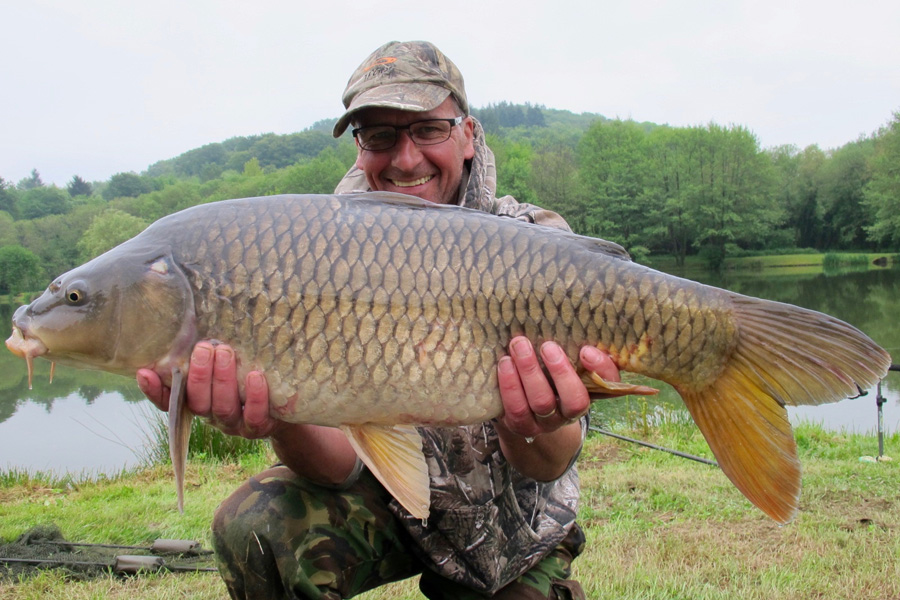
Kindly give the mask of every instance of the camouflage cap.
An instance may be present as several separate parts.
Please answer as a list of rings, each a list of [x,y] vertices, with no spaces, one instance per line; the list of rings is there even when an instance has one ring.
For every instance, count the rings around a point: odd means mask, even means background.
[[[342,97],[346,111],[338,120],[333,131],[334,137],[338,137],[346,130],[354,113],[365,107],[381,107],[420,112],[428,111],[437,107],[449,96],[453,96],[466,116],[469,112],[463,78],[457,66],[431,43],[422,41],[400,42],[393,41],[386,44],[376,50],[358,67],[349,80]]]

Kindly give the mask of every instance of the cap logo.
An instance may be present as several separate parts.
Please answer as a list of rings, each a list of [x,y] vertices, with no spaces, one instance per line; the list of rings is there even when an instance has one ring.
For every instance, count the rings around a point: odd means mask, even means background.
[[[389,64],[393,63],[397,61],[397,57],[380,57],[371,64],[364,69],[366,72],[375,67]]]

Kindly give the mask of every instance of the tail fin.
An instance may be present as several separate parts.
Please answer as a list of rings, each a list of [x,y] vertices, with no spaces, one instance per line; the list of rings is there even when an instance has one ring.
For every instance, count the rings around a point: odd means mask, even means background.
[[[824,314],[789,305],[734,294],[732,298],[738,341],[730,360],[716,381],[702,389],[676,386],[725,474],[751,502],[779,523],[786,523],[794,517],[798,508],[801,476],[796,447],[785,406],[826,403],[857,395],[860,389],[870,388],[886,375],[892,358],[864,334],[849,324]]]

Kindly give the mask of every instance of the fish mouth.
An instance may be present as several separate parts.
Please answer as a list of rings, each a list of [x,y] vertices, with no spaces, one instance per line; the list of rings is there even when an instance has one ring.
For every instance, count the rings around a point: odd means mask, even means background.
[[[27,365],[29,389],[32,387],[33,371],[33,359],[47,353],[48,349],[41,340],[29,336],[19,327],[13,324],[11,336],[5,342],[8,349],[17,356],[25,359]]]

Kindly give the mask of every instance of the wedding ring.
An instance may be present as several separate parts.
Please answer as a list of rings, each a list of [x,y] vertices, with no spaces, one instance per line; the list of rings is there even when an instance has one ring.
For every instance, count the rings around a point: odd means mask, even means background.
[[[557,410],[555,406],[549,413],[543,415],[541,414],[535,413],[535,416],[539,419],[547,419],[553,416],[557,413]]]

